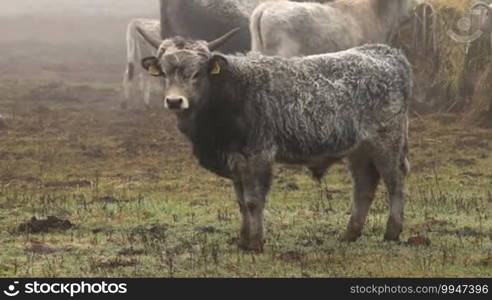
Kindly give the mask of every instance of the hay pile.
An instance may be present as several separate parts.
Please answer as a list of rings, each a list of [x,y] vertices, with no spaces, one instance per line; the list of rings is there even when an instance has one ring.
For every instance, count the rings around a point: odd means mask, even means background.
[[[459,42],[455,39],[465,39],[469,36],[475,36],[481,15],[470,15],[470,9],[477,0],[426,0],[421,2],[429,4],[425,10],[425,5],[420,5],[413,23],[402,30],[396,45],[403,48],[414,66],[416,77],[416,85],[413,109],[418,113],[435,112],[456,112],[463,113],[464,117],[484,122],[488,121],[492,122],[492,46],[490,33],[482,33],[479,38],[469,43]],[[461,30],[466,27],[466,20],[470,21],[468,31]],[[486,4],[492,2],[491,0],[485,0]]]

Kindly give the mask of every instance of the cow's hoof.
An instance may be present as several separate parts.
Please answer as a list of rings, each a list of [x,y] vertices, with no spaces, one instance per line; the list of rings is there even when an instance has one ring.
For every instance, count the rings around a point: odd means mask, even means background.
[[[240,249],[244,249],[248,247],[249,245],[249,239],[240,237],[237,240],[237,244]]]
[[[257,253],[262,253],[263,251],[263,242],[253,243],[245,243],[240,240],[238,243],[238,247],[243,250],[248,252]]]
[[[391,226],[388,226],[385,233],[384,238],[385,241],[399,241],[399,237],[402,231],[402,226],[400,225],[395,225]]]
[[[395,242],[399,241],[399,234],[398,236],[388,235],[390,234],[385,234],[384,237],[384,241],[388,241],[390,242],[395,241]]]
[[[341,239],[342,241],[347,242],[355,242],[361,235],[362,234],[358,232],[348,231],[341,237]]]
[[[401,232],[401,230],[387,230],[384,236],[384,240],[387,241],[399,241],[399,237]]]

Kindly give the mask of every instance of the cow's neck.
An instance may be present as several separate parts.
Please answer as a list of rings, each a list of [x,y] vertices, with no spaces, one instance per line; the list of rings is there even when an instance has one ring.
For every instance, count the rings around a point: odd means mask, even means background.
[[[178,116],[179,120],[179,128],[188,138],[192,142],[194,155],[197,157],[201,165],[207,169],[221,176],[230,177],[230,172],[227,160],[229,154],[235,152],[240,152],[246,141],[247,133],[240,114],[242,107],[238,97],[238,89],[234,85],[231,78],[227,78],[227,83],[218,83],[212,87],[212,93],[205,99],[201,99],[204,104],[196,111],[192,113]]]

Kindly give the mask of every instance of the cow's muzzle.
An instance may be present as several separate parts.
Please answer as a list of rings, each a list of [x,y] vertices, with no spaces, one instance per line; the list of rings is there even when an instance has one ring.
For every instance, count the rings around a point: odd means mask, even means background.
[[[167,96],[164,100],[164,104],[167,109],[179,111],[180,110],[184,110],[189,108],[189,102],[187,98],[182,96]]]

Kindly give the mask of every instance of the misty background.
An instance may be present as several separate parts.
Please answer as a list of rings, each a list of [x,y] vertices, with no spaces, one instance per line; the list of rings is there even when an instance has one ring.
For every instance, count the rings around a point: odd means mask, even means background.
[[[132,18],[158,18],[159,14],[157,0],[138,1],[134,0],[1,0],[0,6],[0,78],[84,81],[107,80],[112,82],[121,80],[126,61],[126,27]]]

